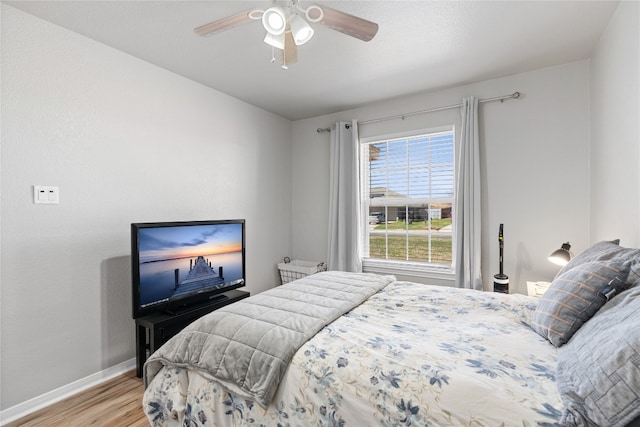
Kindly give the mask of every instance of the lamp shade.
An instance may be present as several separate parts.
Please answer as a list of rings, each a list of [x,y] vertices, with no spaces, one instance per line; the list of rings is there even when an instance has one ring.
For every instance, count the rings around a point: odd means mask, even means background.
[[[285,34],[275,35],[267,32],[264,39],[264,42],[278,49],[283,50],[285,46]]]
[[[567,265],[571,258],[571,254],[570,250],[571,246],[568,242],[562,244],[561,248],[554,251],[548,258],[548,260],[555,264],[562,266]]]
[[[302,45],[309,41],[314,35],[314,31],[312,27],[301,17],[297,15],[293,15],[289,23],[293,35],[294,41],[296,45]]]
[[[274,35],[278,35],[283,34],[286,28],[287,19],[285,11],[280,7],[275,6],[265,10],[262,16],[262,22],[264,27],[267,32]]]

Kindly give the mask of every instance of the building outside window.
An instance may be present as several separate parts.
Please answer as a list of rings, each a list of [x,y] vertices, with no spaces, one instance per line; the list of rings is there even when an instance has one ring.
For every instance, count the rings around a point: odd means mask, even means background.
[[[364,220],[363,229],[364,265],[393,270],[399,266],[404,270],[411,270],[415,272],[450,271],[454,263],[453,238],[454,229],[453,214],[455,196],[454,127],[449,127],[378,138],[369,138],[361,140],[361,183],[363,191],[362,208]]]

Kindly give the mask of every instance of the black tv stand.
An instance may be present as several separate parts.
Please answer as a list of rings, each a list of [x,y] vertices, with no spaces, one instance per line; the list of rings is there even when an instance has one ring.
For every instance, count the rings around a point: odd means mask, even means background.
[[[186,314],[192,311],[196,311],[210,305],[220,303],[225,301],[229,299],[229,297],[226,293],[222,293],[211,297],[206,301],[201,302],[196,304],[171,306],[162,312],[172,316],[177,316]]]
[[[143,366],[148,357],[154,352],[163,344],[189,324],[200,317],[215,310],[250,296],[249,292],[237,290],[232,290],[219,295],[204,303],[189,307],[180,307],[180,310],[172,310],[172,314],[165,312],[160,312],[151,314],[135,319],[136,327],[136,374],[140,379],[143,375]]]

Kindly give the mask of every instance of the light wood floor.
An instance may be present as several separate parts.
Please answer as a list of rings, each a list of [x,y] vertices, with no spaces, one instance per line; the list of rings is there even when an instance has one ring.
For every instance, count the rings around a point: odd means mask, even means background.
[[[29,415],[23,418],[5,425],[5,427],[29,426],[48,427],[71,427],[82,426],[111,427],[150,426],[142,409],[141,402],[144,389],[142,379],[136,377],[134,370],[99,385]]]

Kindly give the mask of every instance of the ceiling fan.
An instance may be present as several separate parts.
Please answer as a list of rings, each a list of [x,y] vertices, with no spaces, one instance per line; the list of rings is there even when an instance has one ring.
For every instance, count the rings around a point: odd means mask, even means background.
[[[286,70],[290,64],[297,62],[297,47],[309,41],[314,34],[314,30],[310,23],[321,25],[366,42],[371,41],[378,31],[378,24],[326,6],[312,5],[305,8],[300,5],[297,0],[292,0],[283,7],[275,3],[267,9],[250,9],[197,27],[193,30],[197,35],[208,37],[241,25],[254,21],[261,21],[266,33],[264,41],[272,47],[272,57],[271,62],[275,62],[275,49],[279,49],[281,53],[281,67]]]

